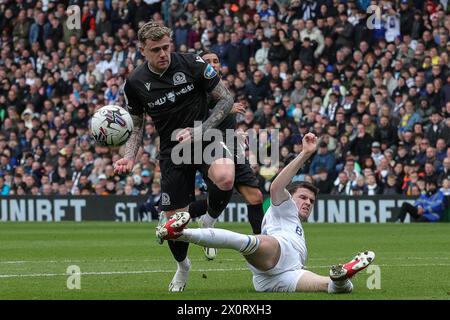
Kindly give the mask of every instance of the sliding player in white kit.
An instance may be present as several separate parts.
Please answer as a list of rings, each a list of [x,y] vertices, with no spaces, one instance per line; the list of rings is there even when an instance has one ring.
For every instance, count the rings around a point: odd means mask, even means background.
[[[303,140],[303,151],[281,171],[272,183],[270,189],[271,206],[267,212],[262,223],[262,235],[245,235],[222,229],[187,229],[186,226],[190,219],[189,212],[178,212],[163,226],[157,227],[157,234],[165,239],[174,239],[214,248],[227,248],[237,250],[244,256],[253,275],[253,283],[256,291],[289,292],[311,292],[350,293],[353,288],[350,278],[358,272],[364,269],[374,260],[375,254],[370,251],[361,252],[349,262],[343,265],[335,265],[331,267],[329,276],[321,276],[304,269],[307,257],[307,251],[302,223],[307,221],[315,202],[318,190],[315,186],[307,182],[290,183],[292,179],[304,164],[315,152],[317,148],[317,137],[311,133],[307,133]]]

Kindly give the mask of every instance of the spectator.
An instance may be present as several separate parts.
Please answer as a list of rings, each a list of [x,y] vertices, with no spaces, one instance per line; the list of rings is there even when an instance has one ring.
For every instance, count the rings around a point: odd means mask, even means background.
[[[315,49],[313,55],[314,59],[318,59],[322,53],[324,49],[324,38],[322,34],[321,30],[314,25],[314,21],[312,19],[308,19],[305,24],[306,28],[301,31],[300,34],[300,39],[302,42],[306,38],[307,38],[312,42]]]
[[[424,171],[425,173],[424,178],[425,182],[433,181],[436,182],[438,177],[438,175],[436,172],[436,168],[435,168],[433,163],[431,162],[426,162],[424,168],[425,168]]]
[[[49,32],[50,26],[46,21],[46,17],[44,13],[42,12],[37,15],[35,23],[32,24],[30,28],[29,38],[29,42],[30,44],[37,43],[41,46],[43,47],[46,34]]]
[[[439,112],[436,109],[432,112],[429,125],[425,128],[425,137],[430,141],[431,145],[436,145],[437,139],[441,136],[444,126],[445,128],[445,123],[442,122],[442,118]]]
[[[144,1],[140,0],[133,0],[128,2],[128,14],[127,18],[131,25],[134,30],[138,30],[140,22],[148,21],[152,12],[150,10],[148,6]],[[179,16],[183,10],[183,9],[176,0],[171,0],[170,4],[171,6],[171,18],[174,20],[169,20],[172,22],[172,26],[176,20]]]
[[[401,194],[397,177],[395,174],[388,174],[386,182],[383,188],[383,195],[396,195]]]
[[[386,31],[385,32],[385,38],[387,42],[393,42],[396,38],[396,37],[400,36],[400,16],[390,2],[386,4],[387,8],[386,13],[382,18],[385,26]]]
[[[263,79],[263,73],[260,71],[256,71],[253,76],[253,81],[249,83],[246,87],[246,95],[250,102],[251,108],[253,112],[257,110],[257,104],[259,101],[268,97],[267,88],[267,87]]]
[[[21,9],[23,10],[20,10],[18,15],[17,17],[17,21],[12,31],[12,34],[14,38],[18,40],[20,39],[24,39],[24,40],[28,38],[30,27],[31,29],[31,22],[27,17],[26,10]],[[59,21],[56,19],[52,20],[55,21]],[[2,30],[4,30],[3,27]]]
[[[336,195],[350,195],[351,193],[351,185],[352,185],[346,172],[344,171],[343,171],[338,174],[338,177],[334,183],[334,186],[331,192],[331,194]]]
[[[385,157],[384,156],[382,152],[381,154],[381,146],[379,142],[378,141],[374,141],[373,143],[372,141],[371,148],[372,152],[370,156],[374,161],[375,166],[379,166],[381,159]]]
[[[336,37],[336,46],[338,50],[343,47],[352,47],[353,45],[353,37],[354,29],[353,25],[349,22],[348,23],[348,18],[347,13],[343,11],[339,15],[339,21],[334,27],[332,31],[332,32]]]
[[[409,100],[405,102],[405,112],[404,114],[401,118],[399,129],[398,131],[400,135],[409,130],[412,130],[414,124],[420,121],[421,121],[421,119],[420,115],[416,112],[413,104],[411,100]]]
[[[357,127],[357,134],[355,138],[351,141],[350,142],[350,149],[354,155],[358,157],[359,160],[361,160],[366,156],[371,154],[371,147],[373,138],[368,134],[367,134],[365,130],[365,126],[362,124],[358,124]]]
[[[367,194],[367,185],[365,177],[361,175],[362,176],[357,177],[356,181],[354,181],[351,185],[350,195],[355,196],[361,196],[365,194]]]
[[[65,4],[50,2],[45,12],[38,2],[29,4],[27,9],[6,6],[1,14],[0,93],[0,155],[0,159],[9,171],[5,172],[12,193],[40,194],[40,184],[50,184],[53,193],[66,192],[89,194],[93,189],[72,185],[72,168],[83,166],[79,181],[87,179],[95,183],[119,152],[93,145],[87,134],[89,119],[97,107],[108,103],[125,104],[121,89],[127,74],[144,62],[138,48],[136,28],[151,17],[161,23],[167,22],[176,31],[179,22],[190,26],[187,43],[173,50],[199,50],[208,45],[224,62],[222,68],[223,78],[234,98],[240,101],[248,100],[247,115],[237,121],[242,129],[272,129],[279,126],[282,146],[295,153],[302,149],[297,140],[309,130],[316,131],[336,154],[337,172],[342,171],[350,149],[364,168],[372,153],[371,142],[380,142],[379,165],[371,170],[384,187],[388,173],[395,169],[400,180],[410,175],[409,161],[417,156],[424,170],[426,161],[434,162],[439,178],[444,170],[443,160],[449,156],[450,118],[448,51],[449,43],[444,24],[449,14],[430,5],[426,15],[406,1],[398,1],[400,9],[393,12],[394,7],[387,2],[380,7],[384,25],[375,24],[375,30],[367,27],[369,1],[328,4],[311,1],[295,1],[286,8],[284,2],[242,2],[234,6],[227,2],[201,1],[195,5],[189,1],[168,1],[169,11],[158,1],[112,1],[108,3],[91,1],[80,4],[83,21],[82,30],[68,28]],[[157,175],[158,138],[154,131],[145,137],[140,166]],[[134,182],[128,186],[124,177],[117,177],[108,184],[109,193],[135,193]],[[278,51],[287,53],[284,58],[268,59],[271,43],[266,40],[274,36],[279,38]],[[364,144],[366,151],[354,146],[361,123],[372,140]],[[419,192],[424,176],[419,176],[404,190],[409,194]],[[58,167],[58,152],[64,150],[66,154],[66,169]],[[429,142],[428,146],[419,146],[424,137]],[[354,163],[354,170],[358,172],[358,163]],[[271,180],[262,183],[267,188]]]
[[[219,58],[220,61],[224,61],[225,58],[224,57],[226,52],[226,48],[227,46],[225,40],[225,34],[222,32],[217,33],[216,42],[212,44],[211,48],[211,52],[216,53]]]
[[[158,220],[159,216],[159,211],[160,213],[159,207],[161,196],[161,188],[159,183],[151,183],[151,192],[148,196],[146,202],[139,206],[139,212],[140,220],[142,221],[146,220],[146,214],[149,221],[154,220]]]
[[[413,10],[409,7],[409,0],[401,0],[400,3],[400,8],[399,12],[400,18],[400,34],[405,35],[409,35],[411,32],[413,24],[414,14]]]
[[[450,196],[450,180],[449,178],[445,178],[442,183],[442,187],[438,190],[443,193],[443,195],[447,197]]]
[[[288,55],[288,53],[284,45],[281,43],[279,35],[275,35],[271,37],[271,45],[268,51],[268,55],[267,58],[272,65],[274,65],[279,66],[280,62],[285,61]]]
[[[426,184],[426,192],[428,193],[422,195],[415,201],[413,206],[407,202],[403,203],[398,216],[392,220],[404,222],[407,214],[410,214],[414,221],[419,222],[436,222],[442,219],[445,207],[445,198],[443,193],[439,190],[437,188],[436,182],[432,181],[428,181]]]
[[[112,60],[112,52],[110,49],[106,49],[104,53],[104,57],[105,59],[100,62],[96,67],[97,70],[102,74],[104,74],[109,68],[114,76],[118,73],[118,67],[119,67],[116,62]]]
[[[270,44],[268,39],[264,37],[262,40],[262,44],[261,48],[258,49],[255,54],[255,60],[258,66],[258,70],[262,71],[264,70],[264,66],[268,64],[269,62],[268,56],[269,57]],[[213,52],[217,52],[218,48],[217,47],[215,51],[214,49],[214,45],[212,49]]]
[[[320,168],[317,172],[317,174],[313,176],[312,177],[314,181],[315,186],[322,192],[322,190],[325,194],[329,194],[333,191],[333,186],[332,179],[329,178],[329,173],[326,168]]]
[[[5,181],[3,173],[0,173],[0,195],[4,196],[5,195],[9,195],[10,193],[10,187],[9,185],[5,183]]]
[[[327,170],[329,177],[333,178],[335,171],[335,164],[336,160],[333,152],[329,151],[328,147],[326,142],[320,142],[318,151],[314,157],[310,166],[309,174],[313,176],[319,173],[320,169],[324,168]]]
[[[188,24],[186,14],[185,16],[184,14],[179,17],[177,22],[173,30],[174,36],[174,40],[176,48],[179,48],[182,44],[187,45],[188,43],[188,37],[191,26]]]
[[[227,45],[225,51],[223,59],[224,63],[228,66],[230,72],[234,74],[235,72],[236,74],[236,67],[239,61],[240,62],[244,60],[242,60],[243,54],[243,48],[240,42],[239,41],[238,36],[236,32],[232,32],[230,36],[230,41]]]
[[[299,52],[299,54],[298,58],[304,66],[313,66],[315,65],[314,54],[314,46],[309,37],[305,37],[302,42]]]
[[[378,183],[374,174],[370,174],[365,177],[365,184],[363,192],[364,195],[376,195],[381,194],[382,189],[381,188]]]

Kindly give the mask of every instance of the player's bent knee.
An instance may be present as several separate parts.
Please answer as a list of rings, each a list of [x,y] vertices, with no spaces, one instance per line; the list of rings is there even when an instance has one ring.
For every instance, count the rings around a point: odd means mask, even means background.
[[[218,188],[224,191],[227,191],[232,189],[234,184],[234,179],[229,177],[225,177],[221,179],[219,179],[219,181],[217,184]]]
[[[234,182],[234,162],[230,159],[223,158],[225,159],[219,159],[213,162],[209,170],[208,174],[211,180],[218,188],[225,191],[233,188]]]
[[[281,253],[281,248],[278,240],[271,236],[263,235],[258,235],[259,242],[259,246],[257,250],[253,254],[245,256],[246,260],[253,266],[259,270],[263,271],[267,271],[275,267],[280,259]]]
[[[219,189],[223,191],[227,191],[232,189],[234,184],[234,176],[229,173],[224,172],[218,173],[220,174],[215,175],[214,179],[211,179],[217,187]]]
[[[248,204],[253,205],[263,204],[263,197],[262,193],[259,189],[252,187],[247,186],[243,186],[238,189]]]

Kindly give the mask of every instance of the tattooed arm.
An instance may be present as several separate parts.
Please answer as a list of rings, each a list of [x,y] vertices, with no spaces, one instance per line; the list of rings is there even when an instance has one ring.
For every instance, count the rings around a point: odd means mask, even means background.
[[[176,138],[178,141],[182,141],[186,142],[190,141],[195,137],[201,138],[204,133],[209,129],[217,127],[225,118],[229,114],[233,107],[234,101],[230,93],[221,80],[211,92],[209,96],[213,101],[217,101],[215,106],[212,110],[210,115],[202,125],[197,127],[191,128],[186,128],[182,130],[177,134]]]
[[[131,115],[133,122],[134,127],[132,132],[128,140],[125,145],[124,157],[116,162],[114,165],[114,169],[116,173],[120,174],[130,172],[133,168],[138,151],[142,142],[143,134],[143,130],[144,114],[140,115]]]
[[[143,115],[131,115],[131,117],[133,121],[133,130],[125,146],[125,156],[123,156],[127,159],[135,160],[135,158],[139,149],[140,145],[142,144],[143,132],[143,121],[144,123]]]
[[[217,101],[216,104],[207,120],[203,123],[202,128],[203,133],[209,129],[217,127],[225,118],[231,111],[233,107],[234,101],[229,91],[225,86],[221,80],[211,92],[210,95],[213,101]]]

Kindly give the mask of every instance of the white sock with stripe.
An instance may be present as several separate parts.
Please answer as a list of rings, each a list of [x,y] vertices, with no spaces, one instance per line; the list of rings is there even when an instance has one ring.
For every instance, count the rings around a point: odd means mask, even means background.
[[[244,255],[248,255],[253,253],[259,248],[259,240],[256,236],[250,235],[245,235],[222,229],[210,228],[202,229],[187,229],[183,230],[183,235],[178,238],[177,240],[193,243],[202,246],[214,248],[224,248],[233,249],[240,252]]]
[[[349,279],[344,279],[346,280],[336,281],[330,280],[328,287],[328,293],[334,294],[332,293],[350,293],[353,289],[353,285]]]

